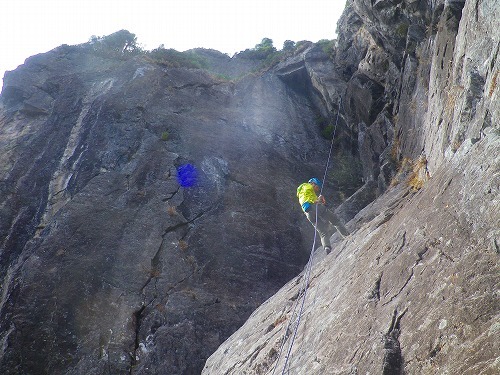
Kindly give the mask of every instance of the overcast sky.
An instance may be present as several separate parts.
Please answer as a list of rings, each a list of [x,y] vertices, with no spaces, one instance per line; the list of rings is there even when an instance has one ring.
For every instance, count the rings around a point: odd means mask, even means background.
[[[198,47],[211,48],[232,55],[247,48],[252,48],[265,37],[272,39],[276,48],[281,49],[285,40],[299,41],[308,40],[315,42],[321,39],[336,39],[336,24],[345,6],[345,0],[1,0],[0,7],[1,18],[0,27],[1,48],[0,67],[0,79],[5,71],[14,69],[30,56],[48,51],[62,44],[72,45],[87,42],[92,35],[103,36],[125,28],[136,35],[139,43],[146,49],[153,49],[164,43],[165,48],[173,48],[180,51]]]

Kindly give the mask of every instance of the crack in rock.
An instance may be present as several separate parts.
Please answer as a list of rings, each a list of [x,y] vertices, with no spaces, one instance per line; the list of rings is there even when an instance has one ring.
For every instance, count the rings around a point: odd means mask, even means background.
[[[390,327],[387,332],[383,337],[384,346],[383,375],[403,375],[403,359],[399,339],[401,330],[400,323],[401,319],[407,311],[407,307],[399,316],[397,309],[394,310]]]
[[[162,240],[158,249],[154,256],[151,260],[151,269],[149,273],[149,276],[144,285],[143,285],[140,290],[142,294],[147,286],[148,286],[152,279],[158,277],[161,272],[160,268],[161,264],[160,256],[165,242],[165,237],[170,233],[175,231],[180,228],[184,227],[192,223],[196,220],[203,216],[206,213],[201,212],[192,219],[188,221],[182,222],[167,228],[166,229],[162,236]]]

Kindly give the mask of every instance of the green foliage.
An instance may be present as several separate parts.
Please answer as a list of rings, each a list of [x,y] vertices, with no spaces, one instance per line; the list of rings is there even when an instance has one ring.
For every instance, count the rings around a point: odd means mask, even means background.
[[[180,52],[173,49],[165,49],[162,44],[158,48],[154,49],[146,54],[156,63],[169,67],[173,67],[177,68],[181,67],[194,68],[202,69],[207,67],[208,65],[205,59],[197,54],[193,51]]]
[[[253,49],[247,49],[244,51],[239,53],[239,56],[244,58],[256,60],[265,60],[273,56],[277,51],[273,44],[272,39],[267,38],[263,38],[261,43],[257,44]]]
[[[409,25],[405,23],[401,23],[396,29],[396,34],[402,38],[406,38],[409,26]]]
[[[259,53],[265,58],[270,57],[268,56],[274,53],[278,51],[276,49],[273,45],[273,43],[272,39],[267,38],[263,38],[261,42],[255,46],[255,50]]]
[[[334,128],[333,124],[329,124],[323,128],[321,132],[322,136],[326,139],[331,140],[333,136]]]
[[[283,44],[283,49],[281,49],[285,52],[292,52],[294,51],[296,46],[295,47],[295,42],[290,40],[286,40]]]
[[[258,68],[253,71],[255,72],[261,72],[266,70],[280,62],[284,57],[293,53],[293,49],[286,53],[283,51],[278,51],[273,45],[272,39],[267,38],[263,38],[261,43],[257,44],[253,49],[247,49],[239,53],[238,57],[254,60],[261,60],[262,62]],[[294,42],[288,41],[285,43],[288,48],[294,48]]]
[[[334,130],[334,126],[327,118],[322,115],[318,113],[315,118],[315,123],[319,126],[321,134],[325,139],[330,140],[332,139]]]
[[[100,37],[94,35],[90,39],[88,44],[93,51],[98,54],[109,57],[117,57],[122,58],[142,54],[148,57],[155,63],[170,67],[205,68],[208,66],[206,59],[198,55],[195,51],[179,52],[173,49],[165,49],[163,45],[151,51],[145,51],[138,46],[136,35],[126,30],[122,30],[108,36]]]
[[[228,82],[234,80],[231,77],[225,74],[215,73],[210,73],[211,76],[217,80],[221,81],[225,81]]]
[[[295,48],[295,53],[299,53],[303,51],[309,47],[310,46],[310,42],[306,41],[300,41],[296,43]]]
[[[161,140],[163,141],[167,141],[169,137],[169,132],[167,131],[163,131],[165,132],[162,132],[161,136]]]
[[[137,45],[137,37],[132,33],[126,30],[121,30],[108,36],[98,37],[94,35],[90,37],[89,44],[95,53],[112,57],[121,57],[125,56],[136,55],[144,51]]]
[[[315,44],[318,46],[323,50],[323,52],[329,56],[330,56],[333,54],[335,45],[335,40],[331,40],[324,39],[320,40]]]

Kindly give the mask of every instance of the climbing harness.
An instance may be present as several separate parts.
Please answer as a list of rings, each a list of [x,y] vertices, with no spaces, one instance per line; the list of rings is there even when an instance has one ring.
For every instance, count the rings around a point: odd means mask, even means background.
[[[294,304],[291,315],[283,336],[282,342],[276,363],[272,373],[274,375],[277,368],[284,349],[290,327],[295,318],[295,312],[300,298],[301,300],[300,306],[293,329],[293,333],[286,353],[285,360],[281,374],[284,375],[289,373],[290,369],[290,362],[291,352],[295,341],[302,316],[308,289],[313,260],[317,237],[318,209],[318,205],[316,204],[314,231],[314,237],[309,259],[305,271],[305,276],[303,280],[302,293],[302,299],[299,292]],[[333,133],[328,157],[323,177],[323,183],[320,188],[320,195],[322,195],[323,187],[324,187],[331,158],[333,147],[333,143],[335,138],[338,122],[341,105],[341,97],[339,97],[339,101],[337,114]]]

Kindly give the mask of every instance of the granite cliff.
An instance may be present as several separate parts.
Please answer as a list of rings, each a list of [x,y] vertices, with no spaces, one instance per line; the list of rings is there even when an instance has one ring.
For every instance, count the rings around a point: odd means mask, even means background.
[[[498,264],[500,215],[499,188],[499,122],[500,106],[498,87],[500,36],[498,25],[500,6],[498,1],[381,1],[351,0],[338,24],[339,39],[333,57],[336,73],[345,83],[345,121],[357,130],[359,151],[366,185],[383,192],[374,202],[360,210],[347,226],[354,232],[346,241],[334,236],[335,250],[327,257],[318,250],[313,258],[311,272],[307,268],[253,313],[249,320],[208,359],[203,374],[470,374],[496,374],[500,371],[498,323],[500,308],[498,294],[499,270]],[[355,194],[337,210],[344,213],[348,204]]]
[[[309,229],[296,206],[294,186],[318,172],[328,154],[330,141],[321,135],[321,110],[312,104],[307,93],[292,90],[272,71],[262,70],[263,58],[229,57],[214,50],[196,50],[184,54],[160,49],[153,53],[128,50],[135,37],[130,32],[123,31],[76,46],[62,46],[47,53],[31,57],[16,70],[6,74],[2,93],[1,122],[1,175],[0,266],[2,282],[1,317],[1,372],[7,374],[37,374],[148,373],[189,374],[200,373],[206,359],[267,298],[298,273],[309,257],[301,229]],[[335,157],[354,161],[357,147],[350,147],[351,132],[344,123],[338,130],[347,137]],[[339,197],[361,185],[360,168],[350,168],[344,187],[333,191]]]
[[[351,0],[338,24],[338,39],[329,51],[305,41],[270,62],[247,51],[231,58],[216,51],[198,49],[181,55],[162,50],[150,55],[133,51],[133,35],[125,31],[78,46],[65,46],[27,59],[24,65],[5,75],[0,108],[0,217],[0,371],[6,374],[260,374],[281,373],[286,361],[279,348],[291,341],[294,302],[301,300],[312,234],[295,201],[295,187],[310,176],[321,174],[329,151],[331,126],[338,124],[326,192],[353,233],[345,242],[334,236],[335,250],[328,256],[316,251],[302,320],[286,366],[295,374],[437,373],[490,374],[498,372],[498,342],[499,166],[499,33],[500,6],[498,1]],[[178,176],[186,166],[193,172],[187,185]]]

